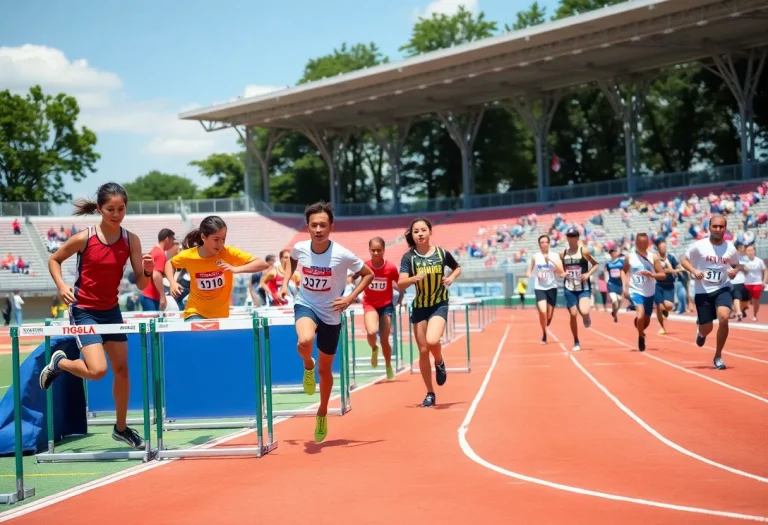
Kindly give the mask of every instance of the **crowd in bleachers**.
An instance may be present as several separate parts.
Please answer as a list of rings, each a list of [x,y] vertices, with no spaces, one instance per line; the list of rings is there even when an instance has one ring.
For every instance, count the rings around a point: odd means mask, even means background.
[[[66,230],[62,224],[58,232],[57,232],[53,226],[50,227],[45,236],[45,242],[46,248],[49,253],[53,253],[65,242],[79,231],[73,223],[70,229]]]

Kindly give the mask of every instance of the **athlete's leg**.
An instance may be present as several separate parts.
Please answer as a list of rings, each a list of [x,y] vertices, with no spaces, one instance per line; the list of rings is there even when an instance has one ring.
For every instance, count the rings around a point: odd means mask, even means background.
[[[434,315],[427,321],[426,340],[426,344],[429,351],[432,355],[436,365],[443,364],[443,358],[442,353],[441,340],[444,334],[447,320],[439,315]],[[438,385],[442,384],[438,377]]]
[[[93,381],[102,379],[106,375],[107,369],[107,363],[104,346],[100,343],[95,343],[81,348],[81,359],[72,360],[65,358],[59,360],[57,365],[58,369],[68,372],[80,378]]]
[[[718,328],[716,336],[716,350],[714,358],[715,362],[715,366],[719,368],[718,361],[722,361],[721,355],[727,340],[729,333],[729,318],[732,310],[727,306],[718,306],[717,308]]]
[[[388,342],[388,337],[389,331],[383,332],[380,331],[380,321],[378,312],[374,308],[374,310],[365,311],[364,316],[364,322],[367,338],[367,340],[372,352],[371,359],[371,366],[376,368],[378,364],[378,356],[377,335],[380,335],[382,347],[383,349],[385,338]]]
[[[382,353],[385,360],[385,365],[387,369],[391,368],[392,349],[389,338],[392,317],[389,315],[380,315],[378,318],[378,327],[380,336]]]
[[[119,432],[125,430],[130,391],[130,387],[127,358],[128,352],[127,342],[122,342],[110,341],[104,343],[104,350],[109,360],[114,378],[113,383],[113,397],[115,401],[116,415],[116,426]]]
[[[319,352],[318,374],[320,378],[320,401],[316,415],[316,423],[314,436],[317,443],[324,440],[327,435],[327,416],[328,404],[330,399],[334,381],[332,368],[335,355],[338,347],[341,328],[341,324],[335,325],[330,325],[318,320],[317,329],[317,344]]]
[[[315,367],[315,362],[312,357],[313,345],[317,329],[317,325],[315,321],[312,317],[297,317],[295,326],[298,338],[298,342],[297,346],[298,352],[303,361],[304,374],[303,381],[303,385],[305,392],[309,395],[313,395],[316,390]]]
[[[416,342],[419,352],[419,366],[421,375],[428,393],[434,395],[434,387],[432,379],[431,366],[429,355],[429,349],[427,343],[427,329],[428,321],[424,320],[413,324],[412,327],[413,336]]]
[[[750,291],[752,295],[751,301],[753,309],[753,321],[757,322],[757,316],[760,309],[760,299],[762,292],[762,288],[753,287]]]
[[[582,317],[585,328],[589,328],[591,325],[591,321],[590,312],[594,302],[592,296],[585,292],[581,294],[578,303],[578,311]]]
[[[324,351],[319,351],[318,373],[320,380],[320,404],[317,413],[318,416],[327,416],[327,409],[333,386],[333,375],[332,368],[335,354],[329,354]]]
[[[573,306],[568,308],[569,313],[569,317],[570,327],[574,341],[574,351],[578,345],[579,347],[578,338],[578,329],[577,320],[578,310],[578,306]]]
[[[549,315],[549,311],[551,308],[546,299],[542,299],[537,301],[536,305],[537,305],[539,321],[542,332],[542,343],[547,343],[547,338],[546,328]]]

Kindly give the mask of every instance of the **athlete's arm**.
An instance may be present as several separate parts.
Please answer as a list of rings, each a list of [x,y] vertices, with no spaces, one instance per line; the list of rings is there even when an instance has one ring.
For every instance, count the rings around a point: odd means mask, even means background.
[[[142,290],[151,282],[154,269],[154,261],[151,255],[147,254],[142,254],[141,244],[140,240],[136,234],[130,233],[129,241],[130,249],[130,260],[132,268],[136,277],[136,286]]]
[[[445,263],[452,271],[451,275],[443,278],[443,284],[447,287],[449,287],[455,279],[456,279],[461,275],[462,269],[451,253],[446,251],[445,254]]]
[[[258,286],[262,289],[267,293],[270,293],[268,286],[268,282],[276,278],[277,272],[277,268],[272,268],[267,272],[263,273],[262,277]]]
[[[649,272],[651,276],[657,280],[665,280],[667,275],[663,268],[661,267],[661,263],[659,257],[654,257],[654,269],[655,273],[651,273]]]
[[[226,265],[227,270],[234,274],[247,273],[257,273],[269,268],[270,266],[265,260],[258,257],[251,257],[249,261],[243,265],[237,266]]]
[[[168,278],[169,284],[169,291],[171,295],[175,298],[180,297],[183,292],[183,289],[177,280],[177,276],[180,275],[180,272],[175,271],[173,260],[177,258],[179,254],[172,258],[167,260],[164,268],[166,277]]]
[[[352,276],[355,280],[362,277],[358,284],[349,296],[343,298],[351,302],[370,285],[374,278],[373,270],[365,264],[363,264],[361,269]]]
[[[587,252],[581,251],[587,260],[591,264],[591,268],[582,276],[582,281],[586,281],[599,269],[599,265],[590,252],[586,251]]]
[[[740,263],[738,255],[735,251],[729,259],[729,263],[731,267],[727,272],[730,279],[736,278],[737,273],[743,269],[743,265]]]
[[[621,279],[622,281],[623,295],[628,298],[628,284],[630,268],[628,258],[625,258],[623,264],[621,272]]]
[[[293,275],[298,265],[298,252],[294,246],[289,257],[284,265],[283,270],[283,275]],[[287,298],[289,291],[288,287],[289,279],[284,279],[279,294],[280,298]]]
[[[61,264],[73,255],[84,250],[87,244],[88,236],[88,229],[79,232],[72,236],[49,257],[48,266],[51,275],[65,304],[69,305],[75,302],[74,291],[72,287],[66,284],[63,278],[62,273]]]
[[[688,271],[691,276],[697,280],[703,280],[703,272],[696,270],[693,265],[691,261],[691,256],[698,254],[698,251],[695,244],[688,248],[682,257],[681,264],[686,271]]]

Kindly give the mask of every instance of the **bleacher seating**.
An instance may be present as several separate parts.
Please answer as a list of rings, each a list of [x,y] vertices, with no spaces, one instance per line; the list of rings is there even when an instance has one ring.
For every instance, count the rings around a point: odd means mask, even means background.
[[[43,260],[33,244],[33,238],[28,230],[29,226],[20,220],[21,235],[13,235],[12,225],[14,218],[0,218],[0,237],[2,241],[0,245],[0,258],[4,258],[9,252],[15,257],[20,257],[29,268],[29,274],[14,273],[10,270],[0,270],[0,291],[11,291],[15,289],[24,290],[46,290],[50,279],[47,268],[47,260]]]

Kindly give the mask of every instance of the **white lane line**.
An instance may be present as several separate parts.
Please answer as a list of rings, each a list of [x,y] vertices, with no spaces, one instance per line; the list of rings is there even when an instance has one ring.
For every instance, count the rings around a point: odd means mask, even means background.
[[[491,364],[479,389],[468,410],[464,420],[458,430],[458,440],[463,453],[473,461],[484,467],[506,476],[523,481],[536,484],[563,491],[605,499],[685,512],[760,522],[768,523],[768,517],[744,514],[678,505],[612,494],[556,483],[510,471],[487,461],[478,455],[472,448],[467,439],[467,434],[471,421],[486,390],[491,378],[509,331],[508,326],[494,356]]]

